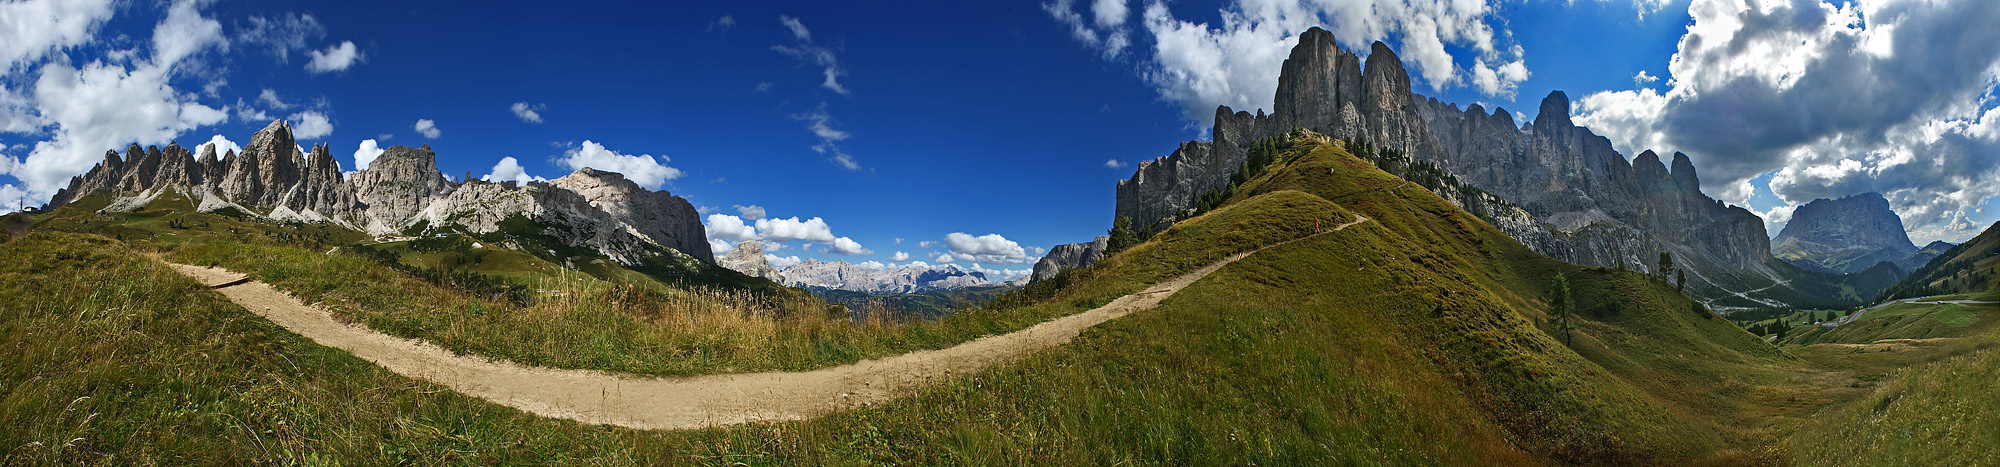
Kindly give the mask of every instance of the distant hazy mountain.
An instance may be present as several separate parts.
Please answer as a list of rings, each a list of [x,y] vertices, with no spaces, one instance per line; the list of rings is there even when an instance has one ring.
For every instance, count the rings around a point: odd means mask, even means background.
[[[784,285],[813,289],[818,288],[880,294],[898,294],[999,287],[1018,284],[1008,282],[995,282],[984,273],[949,264],[925,267],[915,266],[896,269],[873,269],[841,261],[830,262],[808,259],[780,271],[785,278]]]

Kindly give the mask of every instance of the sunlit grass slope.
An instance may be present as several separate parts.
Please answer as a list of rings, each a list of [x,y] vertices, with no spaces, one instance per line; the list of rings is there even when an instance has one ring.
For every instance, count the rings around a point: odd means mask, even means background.
[[[279,461],[309,454],[346,463],[457,462],[844,464],[848,463],[1093,465],[1132,464],[1445,464],[1757,462],[1784,459],[1783,437],[1820,402],[1772,403],[1773,389],[1810,373],[1802,362],[1695,306],[1663,281],[1628,270],[1578,267],[1543,258],[1450,204],[1330,145],[1301,144],[1280,156],[1266,175],[1247,180],[1224,204],[1101,262],[937,321],[889,326],[793,312],[752,327],[741,313],[790,309],[757,297],[674,300],[672,293],[593,277],[552,279],[563,294],[511,296],[385,264],[381,255],[231,238],[171,245],[142,240],[133,248],[101,237],[43,234],[0,245],[0,271],[29,306],[8,310],[6,337],[22,343],[31,332],[60,333],[43,351],[9,355],[6,416],[38,427],[27,434],[0,436],[0,449],[37,453],[28,460],[181,459],[210,462]],[[978,374],[956,377],[891,404],[804,421],[691,432],[641,433],[536,419],[385,373],[349,356],[304,342],[143,258],[145,252],[241,270],[386,332],[431,340],[454,350],[541,365],[664,374],[806,368],[950,344],[1084,310],[1225,256],[1296,239],[1224,268],[1150,310],[1099,326],[1072,342]],[[1569,278],[1578,305],[1576,331],[1565,334],[1550,322],[1544,293],[1558,273]],[[164,328],[104,334],[133,326],[108,310],[148,310]],[[1354,220],[1357,214],[1373,219],[1340,232],[1310,237],[1316,218],[1324,228]],[[79,286],[131,294],[77,294]],[[87,438],[86,449],[62,447],[71,438]],[[402,251],[389,260],[414,266]]]

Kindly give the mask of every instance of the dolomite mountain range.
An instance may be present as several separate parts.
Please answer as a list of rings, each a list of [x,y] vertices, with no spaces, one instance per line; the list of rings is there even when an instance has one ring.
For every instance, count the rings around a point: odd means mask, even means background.
[[[1359,138],[1440,167],[1464,183],[1488,192],[1470,199],[1456,190],[1437,189],[1439,195],[1482,218],[1539,253],[1574,264],[1653,270],[1660,252],[1671,252],[1679,269],[1687,274],[1689,294],[1718,308],[1774,305],[1770,297],[1786,291],[1802,270],[1773,256],[1762,218],[1743,208],[1727,205],[1704,194],[1693,163],[1685,154],[1673,153],[1670,160],[1649,150],[1628,159],[1614,149],[1609,140],[1571,122],[1570,99],[1559,90],[1543,98],[1535,121],[1517,123],[1509,110],[1471,105],[1465,109],[1411,92],[1411,79],[1393,49],[1376,41],[1365,59],[1335,44],[1332,34],[1315,27],[1303,33],[1283,65],[1271,112],[1248,113],[1218,106],[1209,140],[1184,142],[1169,155],[1140,163],[1131,178],[1117,183],[1114,217],[1132,218],[1133,225],[1162,227],[1195,206],[1201,194],[1225,186],[1256,140],[1301,127],[1341,139]],[[1056,247],[1036,268],[1037,279],[1094,262],[1089,242]]]
[[[452,182],[440,173],[430,147],[392,146],[360,172],[344,173],[324,145],[315,145],[308,153],[297,146],[288,123],[276,120],[253,135],[240,154],[230,150],[218,158],[213,145],[206,145],[198,158],[176,143],[163,148],[130,146],[123,157],[111,150],[95,168],[74,179],[51,199],[50,210],[101,190],[115,194],[105,211],[134,210],[169,192],[185,196],[200,212],[235,211],[279,221],[331,223],[375,235],[397,235],[413,228],[458,228],[475,235],[500,231],[503,221],[517,217],[532,220],[539,232],[567,246],[591,250],[623,264],[636,265],[651,258],[666,257],[685,262],[715,263],[696,209],[684,199],[663,191],[647,190],[619,174],[587,168],[548,182],[492,183],[476,180]]]

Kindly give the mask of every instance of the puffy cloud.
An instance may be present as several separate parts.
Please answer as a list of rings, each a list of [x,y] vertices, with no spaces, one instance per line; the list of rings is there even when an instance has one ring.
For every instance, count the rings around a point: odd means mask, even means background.
[[[732,15],[724,15],[711,22],[707,31],[713,33],[721,33],[725,34],[736,25],[736,21]]]
[[[200,2],[192,0],[182,0],[174,3],[169,7],[167,16],[154,30],[152,45],[153,50],[152,61],[155,65],[171,66],[190,56],[209,48],[217,48],[226,51],[229,45],[227,39],[223,37],[220,23],[213,19],[202,17],[199,10]]]
[[[760,219],[755,221],[755,226],[764,238],[780,242],[803,240],[816,243],[829,244],[837,240],[827,223],[821,218],[815,217],[802,221],[797,217],[783,219]]]
[[[294,137],[300,139],[311,139],[323,137],[330,134],[333,130],[333,125],[328,117],[321,112],[313,110],[307,110],[290,115],[288,119],[295,122],[292,127]]]
[[[711,247],[711,251],[720,254],[727,254],[722,252],[731,251],[732,245],[727,241],[713,238],[709,238],[708,241]]]
[[[37,200],[49,197],[72,176],[84,172],[102,159],[103,151],[133,143],[152,145],[166,143],[185,131],[226,121],[226,111],[198,103],[193,95],[179,93],[167,83],[174,76],[172,63],[140,63],[129,69],[124,65],[96,62],[76,69],[61,61],[42,65],[33,88],[33,102],[42,123],[54,125],[51,139],[36,143],[28,157],[9,171]]]
[[[755,227],[746,224],[741,217],[719,214],[711,214],[706,217],[707,238],[739,242],[758,239],[759,235]]]
[[[1219,104],[1241,109],[1270,109],[1282,63],[1302,32],[1317,25],[1329,30],[1344,47],[1367,54],[1369,44],[1378,40],[1398,42],[1398,54],[1434,92],[1468,84],[1487,96],[1510,97],[1529,74],[1521,47],[1501,44],[1512,36],[1494,9],[1495,0],[1428,1],[1424,0],[1362,0],[1333,2],[1301,0],[1238,0],[1224,3],[1219,24],[1197,23],[1177,18],[1164,2],[1149,2],[1138,16],[1139,40],[1123,41],[1122,21],[1106,15],[1124,8],[1122,2],[1096,2],[1091,8],[1098,21],[1086,23],[1069,0],[1059,0],[1042,6],[1059,23],[1069,27],[1073,38],[1113,60],[1128,46],[1140,51],[1139,73],[1164,99],[1180,103],[1186,119],[1205,127]],[[1465,49],[1468,56],[1455,58],[1446,49],[1447,44]]]
[[[753,221],[762,219],[766,217],[766,211],[763,207],[755,205],[734,205],[733,207],[737,210],[742,217]]]
[[[940,243],[936,241],[921,241],[917,244],[919,248],[927,248],[925,249],[933,248]]]
[[[329,46],[323,50],[312,50],[308,51],[311,61],[306,65],[306,69],[314,73],[321,73],[344,70],[363,60],[363,56],[352,41],[343,41],[336,45]]]
[[[541,124],[543,121],[539,111],[545,110],[545,105],[539,104],[531,105],[525,102],[518,102],[511,105],[510,109],[515,116],[524,122]]]
[[[767,264],[776,269],[786,269],[803,261],[799,256],[780,257],[766,252],[765,257]]]
[[[1106,168],[1115,169],[1121,169],[1129,167],[1129,163],[1123,162],[1116,159],[1109,159],[1103,164]]]
[[[956,258],[952,255],[948,253],[941,253],[934,257],[934,261],[941,263],[951,263],[956,261]]]
[[[826,103],[822,102],[814,111],[795,115],[791,118],[808,122],[808,128],[820,140],[819,144],[812,146],[814,151],[823,155],[829,155],[829,160],[848,170],[858,170],[862,168],[855,159],[840,148],[837,143],[849,138],[852,134],[832,127],[837,123],[826,110]]]
[[[427,119],[420,119],[415,124],[413,129],[424,136],[429,139],[435,139],[441,136],[441,131],[433,120]]]
[[[192,148],[192,150],[197,157],[204,151],[204,147],[209,146],[214,146],[216,156],[220,158],[231,152],[241,153],[242,149],[240,145],[219,134],[214,134],[211,139]]]
[[[840,237],[829,243],[827,251],[838,254],[847,255],[865,255],[874,254],[873,250],[867,249],[858,243],[847,237]]]
[[[839,78],[848,74],[838,63],[838,58],[833,50],[815,43],[809,30],[798,19],[788,16],[780,15],[780,22],[791,31],[796,41],[791,45],[778,45],[771,47],[775,51],[790,56],[803,62],[822,67],[824,79],[821,86],[842,95],[850,94],[849,90],[839,82]]]
[[[895,251],[889,259],[892,262],[897,262],[906,261],[910,259],[910,255],[908,253],[901,251]]]
[[[490,171],[487,175],[480,177],[484,181],[497,183],[507,181],[513,181],[523,184],[533,181],[547,181],[544,177],[530,176],[514,157],[503,157]]]
[[[877,261],[870,260],[854,264],[855,266],[872,270],[883,270],[887,267],[884,263]]]
[[[1621,151],[1649,148],[1687,152],[1702,172],[1705,186],[1717,187],[1722,200],[1747,200],[1753,177],[1777,170],[1768,187],[1789,205],[1873,190],[1884,193],[1917,240],[1961,239],[1978,227],[1961,219],[1998,194],[2000,139],[1986,129],[2000,120],[1990,109],[2000,104],[2000,29],[1986,24],[2000,15],[2000,2],[1969,0],[1925,2],[1868,2],[1838,5],[1816,0],[1787,0],[1748,5],[1733,1],[1697,0],[1689,8],[1693,19],[1668,66],[1666,92],[1643,89],[1600,92],[1584,98],[1576,120],[1608,136]]]
[[[1020,245],[997,234],[989,234],[976,237],[962,232],[954,232],[946,236],[944,241],[950,251],[956,258],[985,263],[1018,264],[1031,260]]]
[[[90,42],[99,27],[115,15],[113,0],[29,0],[0,4],[0,34],[0,70],[10,70],[19,64],[37,62],[51,52]]]
[[[353,154],[355,170],[365,170],[373,160],[386,151],[384,149],[378,148],[376,139],[364,139],[359,144],[358,148]],[[518,163],[515,167],[518,169]]]
[[[236,43],[247,45],[262,46],[280,63],[287,63],[292,52],[306,49],[309,41],[317,40],[325,36],[325,28],[311,15],[288,14],[274,18],[255,16],[248,18],[247,25],[238,26],[239,33],[236,37]]]
[[[570,148],[558,160],[572,170],[579,170],[586,167],[619,173],[641,186],[651,190],[658,190],[667,181],[677,179],[685,175],[681,170],[664,165],[671,160],[667,156],[637,155],[626,155],[608,149],[600,144],[587,140],[579,146]]]

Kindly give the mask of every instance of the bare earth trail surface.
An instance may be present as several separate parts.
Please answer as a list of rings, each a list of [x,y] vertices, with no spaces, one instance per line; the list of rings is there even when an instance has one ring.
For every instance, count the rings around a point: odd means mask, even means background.
[[[693,429],[764,420],[798,420],[841,409],[879,404],[929,385],[934,380],[971,373],[1039,349],[1063,344],[1094,325],[1157,306],[1162,300],[1224,266],[1262,250],[1299,240],[1295,239],[1234,255],[1088,311],[1047,321],[1016,332],[984,337],[945,349],[919,351],[812,371],[733,374],[675,378],[650,378],[596,371],[543,368],[456,354],[420,340],[400,338],[336,320],[327,310],[305,304],[266,284],[227,270],[169,263],[179,271],[214,288],[235,303],[321,345],[341,349],[402,375],[435,382],[458,392],[539,415],[639,429]],[[1338,231],[1369,220],[1357,214],[1356,220],[1320,233]]]

